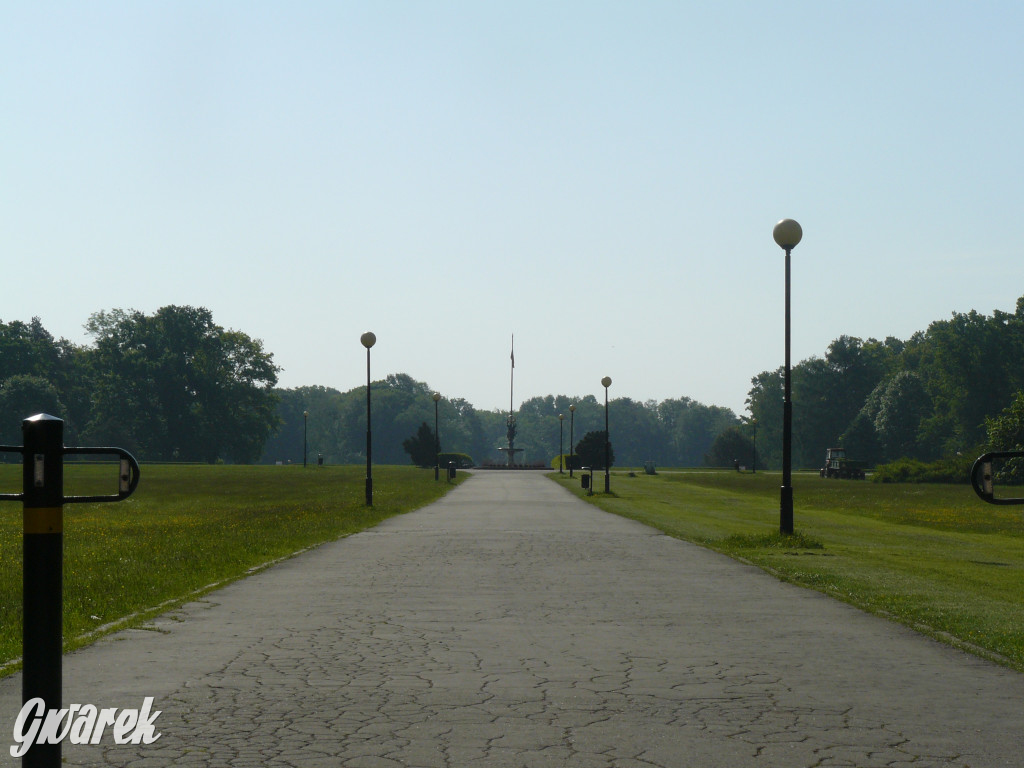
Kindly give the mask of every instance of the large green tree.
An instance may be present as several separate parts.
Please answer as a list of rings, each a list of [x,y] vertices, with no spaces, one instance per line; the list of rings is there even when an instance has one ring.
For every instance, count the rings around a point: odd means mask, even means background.
[[[79,429],[88,421],[91,406],[92,382],[91,351],[74,345],[64,339],[55,340],[36,317],[28,323],[17,321],[6,323],[0,321],[0,387],[5,386],[5,381],[18,377],[29,377],[35,381],[31,386],[40,393],[40,381],[45,382],[45,388],[56,391],[56,402],[52,399],[24,398],[26,381],[10,383],[20,393],[17,397],[10,391],[0,407],[0,430],[19,429],[22,419],[39,411],[41,401],[58,410],[50,414],[65,419],[65,440],[70,444],[76,443]]]
[[[605,469],[605,464],[607,432],[601,430],[586,433],[576,446],[575,452],[578,458],[578,462],[581,467],[589,467],[593,469]],[[608,467],[615,465],[615,453],[611,443],[607,441]]]
[[[416,466],[425,467],[435,465],[438,456],[436,437],[429,425],[424,420],[415,434],[403,441],[403,449],[408,453],[411,460]]]
[[[918,372],[934,406],[921,425],[922,439],[944,454],[971,450],[985,438],[985,418],[1010,400],[1024,385],[1024,298],[1018,300],[1015,315],[997,311],[990,317],[976,312],[954,313],[950,319],[931,323],[926,331],[914,335],[908,343],[902,368]]]
[[[93,314],[86,327],[95,340],[96,391],[89,433],[94,441],[116,443],[152,460],[255,462],[275,422],[276,397],[272,390],[278,371],[271,355],[263,350],[262,343],[236,330],[226,330],[215,323],[208,309],[185,306],[166,306],[149,316],[137,311],[116,310]]]
[[[919,375],[912,371],[901,371],[881,383],[877,389],[877,410],[874,416],[875,431],[886,455],[893,458],[900,457],[923,459],[933,459],[939,457],[940,450],[922,439],[920,434],[922,422],[933,412],[931,399]]]
[[[738,424],[738,419],[731,409],[713,405],[707,405],[687,397],[666,400],[654,407],[657,412],[664,437],[664,447],[659,451],[638,458],[637,462],[624,459],[627,464],[638,464],[647,459],[651,459],[664,466],[700,466],[717,436],[728,427]]]
[[[4,378],[16,375],[31,375],[49,378],[58,366],[60,351],[52,336],[46,331],[38,317],[34,317],[29,324],[17,320],[7,323],[0,321],[0,370]]]
[[[1024,390],[1017,392],[1007,406],[995,415],[986,419],[987,443],[988,450],[999,451],[1024,450]]]
[[[330,388],[306,386],[293,389],[278,389],[277,428],[266,444],[261,461],[268,463],[301,461],[304,426],[310,456],[322,456],[327,463],[360,463],[365,461],[366,421],[366,387],[359,387],[343,393]],[[433,424],[434,412],[433,390],[425,383],[416,381],[406,374],[393,374],[380,381],[371,382],[373,461],[381,463],[406,463],[407,457],[402,450],[402,441],[424,421]],[[438,404],[439,432],[443,452],[464,453],[474,457],[488,455],[490,433],[485,424],[489,413],[476,411],[464,398],[442,398]]]
[[[795,365],[792,370],[793,434],[793,462],[796,467],[819,467],[827,447],[838,447],[864,407],[865,400],[885,375],[897,366],[904,343],[891,337],[882,342],[872,339],[865,341],[851,336],[842,336],[832,342],[823,358],[811,357]],[[759,455],[771,466],[781,465],[781,444],[783,389],[783,372],[781,368],[771,372],[764,372],[753,379],[747,404],[759,425]]]
[[[306,453],[309,461],[314,462],[321,456],[329,463],[339,462],[338,446],[341,440],[339,420],[337,416],[341,395],[337,390],[320,386],[305,386],[292,389],[276,389],[277,404],[275,429],[264,445],[261,461],[265,463],[301,463],[303,459],[303,439],[307,440]]]
[[[402,447],[403,441],[417,430],[419,424],[428,419],[432,422],[434,409],[431,390],[424,382],[420,382],[405,374],[389,374],[385,379],[371,383],[371,424],[373,461],[382,464],[404,464],[409,460]],[[366,459],[367,406],[366,387],[362,386],[344,393],[339,400],[338,413],[340,438],[339,459],[342,463],[362,463]]]
[[[731,467],[735,463],[746,467],[750,469],[756,467],[758,463],[756,459],[752,437],[748,434],[749,430],[739,426],[730,426],[717,436],[705,458],[705,465],[712,467]]]
[[[752,378],[751,385],[746,403],[753,419],[757,422],[757,438],[759,459],[768,467],[779,467],[782,463],[782,454],[781,450],[782,438],[784,393],[783,368],[772,371],[765,371]]]
[[[47,413],[58,417],[64,415],[65,407],[60,401],[58,390],[46,378],[28,375],[14,375],[0,383],[0,444],[15,445],[22,445],[21,425],[25,418],[40,413]]]
[[[1017,451],[1024,450],[1024,390],[1017,392],[1007,406],[997,414],[986,419],[987,449],[991,451]],[[1001,482],[1024,483],[1024,460],[1013,458],[999,463],[997,471]]]
[[[581,435],[585,432],[603,425],[603,403],[599,404],[593,395],[577,398],[561,395],[547,395],[530,398],[522,403],[517,413],[517,428],[516,447],[524,449],[524,454],[516,460],[547,463],[558,454],[560,428],[563,447],[568,451],[570,435],[570,405],[576,405],[576,410],[572,420],[575,435]],[[497,447],[507,445],[504,428],[492,434],[491,457],[498,457]],[[565,417],[560,426],[559,413]]]

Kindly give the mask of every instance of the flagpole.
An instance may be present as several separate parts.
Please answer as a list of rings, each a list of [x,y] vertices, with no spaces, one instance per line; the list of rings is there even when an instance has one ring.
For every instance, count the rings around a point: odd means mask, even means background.
[[[513,412],[514,392],[514,333],[512,336],[511,355],[510,392],[510,416]]]

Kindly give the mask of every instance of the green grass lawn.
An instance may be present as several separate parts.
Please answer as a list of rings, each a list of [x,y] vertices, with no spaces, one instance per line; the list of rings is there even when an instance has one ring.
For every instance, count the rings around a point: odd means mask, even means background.
[[[126,501],[103,504],[69,504],[64,506],[64,636],[66,650],[80,646],[101,633],[135,623],[215,586],[246,575],[253,569],[306,548],[365,529],[390,516],[416,509],[440,497],[451,485],[433,480],[433,471],[407,467],[374,466],[374,506],[365,506],[365,467],[190,466],[143,465],[138,491]],[[5,502],[0,520],[0,665],[21,655],[22,588],[22,514],[20,502]],[[116,467],[67,465],[65,471],[65,496],[116,492]],[[20,493],[21,465],[1,465],[0,492]],[[6,665],[0,676],[17,668]],[[457,483],[468,476],[461,472]]]
[[[780,473],[662,472],[654,476],[613,474],[610,495],[603,494],[603,479],[595,475],[596,494],[586,498],[605,510],[644,522],[669,534],[754,563],[785,580],[810,587],[1024,672],[1024,507],[991,506],[979,500],[968,485],[883,484],[860,481],[822,480],[814,473],[793,475],[795,537],[778,536]],[[563,475],[559,481],[582,496],[579,480]]]

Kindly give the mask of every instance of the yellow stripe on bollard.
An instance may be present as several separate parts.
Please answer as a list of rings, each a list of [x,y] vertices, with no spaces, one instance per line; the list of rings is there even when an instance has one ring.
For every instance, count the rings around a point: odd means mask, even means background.
[[[24,534],[54,534],[63,532],[63,507],[47,507],[31,508],[23,507],[24,517]]]

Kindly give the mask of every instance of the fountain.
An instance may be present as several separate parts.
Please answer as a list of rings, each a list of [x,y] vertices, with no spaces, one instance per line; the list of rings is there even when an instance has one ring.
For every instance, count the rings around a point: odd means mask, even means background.
[[[516,419],[514,414],[510,412],[507,419],[507,435],[508,447],[498,447],[499,451],[507,454],[507,467],[512,469],[515,465],[515,454],[523,451],[524,449],[514,447],[514,442],[517,431]]]

